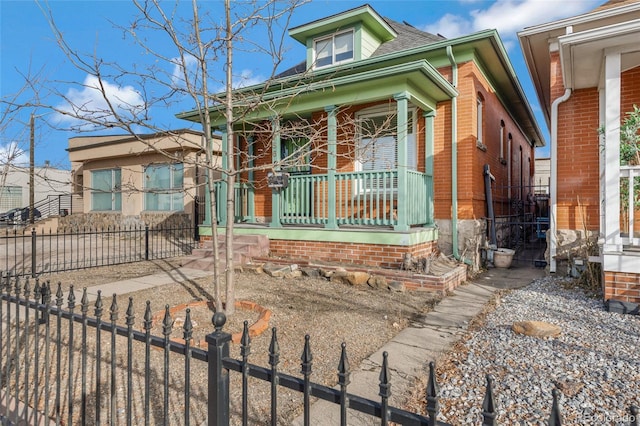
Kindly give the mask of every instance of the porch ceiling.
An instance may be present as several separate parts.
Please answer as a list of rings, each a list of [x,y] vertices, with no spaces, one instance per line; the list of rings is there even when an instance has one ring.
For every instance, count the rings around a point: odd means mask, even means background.
[[[637,42],[640,38],[640,19],[632,21],[559,37],[560,52],[562,63],[564,81],[567,88],[578,89],[593,87],[602,87],[604,80],[604,61],[607,51],[616,51],[622,53],[622,72],[640,65],[640,46]]]

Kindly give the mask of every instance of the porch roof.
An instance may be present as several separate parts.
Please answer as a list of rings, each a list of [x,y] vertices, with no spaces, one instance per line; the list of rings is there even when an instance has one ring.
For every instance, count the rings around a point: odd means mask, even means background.
[[[451,66],[446,51],[450,47],[458,63],[473,60],[484,70],[498,97],[534,146],[545,146],[544,138],[498,34],[496,30],[487,30],[454,39],[445,39],[379,55],[327,69],[309,71],[300,69],[299,73],[242,89],[234,92],[249,97],[236,107],[250,106],[254,109],[256,103],[268,103],[259,111],[255,111],[248,119],[273,118],[274,106],[290,114],[303,114],[332,105],[361,103],[383,99],[402,92],[414,94],[411,100],[427,110],[435,109],[435,103],[449,99],[457,94],[456,89],[436,69]],[[221,126],[225,124],[222,104],[211,107],[212,126]],[[178,118],[199,122],[199,115],[197,109],[176,114]],[[218,98],[223,99],[225,94],[219,94]]]
[[[640,2],[635,2],[630,4],[624,3],[617,7],[599,8],[591,12],[581,15],[526,28],[518,34],[525,61],[530,74],[543,112],[548,126],[550,125],[551,109],[551,66],[550,49],[559,48],[557,44],[559,38],[565,36],[565,47],[578,40],[578,34],[582,33],[595,35],[599,29],[634,20],[640,19]],[[580,68],[580,72],[589,73],[589,68],[599,73],[602,69],[597,66],[591,65],[586,68]],[[577,57],[566,52],[562,55],[566,58]],[[594,59],[593,54],[588,54],[589,58]],[[563,63],[563,67],[568,64]]]
[[[387,99],[398,93],[407,93],[410,97],[411,102],[426,110],[435,110],[437,102],[447,100],[458,94],[457,90],[425,59],[379,67],[372,66],[371,61],[363,61],[358,67],[350,66],[343,67],[339,71],[331,70],[316,73],[310,78],[291,78],[281,80],[276,89],[259,96],[262,107],[244,116],[247,121],[266,119],[272,118],[274,109],[280,111],[281,116],[294,115],[303,115],[320,110],[329,105],[355,104]],[[211,108],[212,127],[222,126],[225,122],[223,105]],[[259,89],[253,87],[245,91],[250,97],[235,105],[240,109],[258,101],[258,95],[250,96],[254,91],[259,93]],[[199,119],[194,110],[186,113],[177,114],[178,118],[193,120]]]

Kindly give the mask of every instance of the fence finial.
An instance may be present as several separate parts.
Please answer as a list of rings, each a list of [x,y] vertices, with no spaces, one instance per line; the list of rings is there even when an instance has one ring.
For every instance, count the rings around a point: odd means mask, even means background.
[[[561,418],[558,399],[559,398],[559,394],[558,390],[554,388],[552,391],[553,402],[550,416],[549,421],[549,426],[561,426],[562,423]]]
[[[427,412],[429,415],[429,424],[432,426],[436,425],[437,420],[436,420],[439,413],[439,388],[437,384],[435,372],[435,362],[431,361],[429,364],[429,375],[426,392],[427,407],[426,408]]]
[[[496,425],[496,416],[497,416],[494,399],[493,392],[493,379],[491,375],[487,373],[486,378],[486,390],[482,408],[483,408],[482,417],[483,415],[483,426],[492,426]]]
[[[640,419],[638,418],[640,414],[638,407],[634,405],[633,404],[630,408],[631,418],[632,416],[630,426],[639,426],[640,424]]]
[[[213,316],[212,318],[212,322],[214,326],[216,332],[221,332],[222,329],[226,322],[226,315],[221,311],[216,311]]]
[[[344,341],[341,345],[341,355],[338,368],[338,374],[339,384],[347,386],[350,382],[350,366],[347,355],[346,348],[346,344]]]

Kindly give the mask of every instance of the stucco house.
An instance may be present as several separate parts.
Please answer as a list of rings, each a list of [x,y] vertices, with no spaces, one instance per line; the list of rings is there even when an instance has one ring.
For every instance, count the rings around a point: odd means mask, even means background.
[[[166,225],[193,226],[196,216],[196,197],[204,198],[204,184],[202,166],[205,157],[201,156],[203,144],[203,133],[182,129],[151,134],[135,135],[82,136],[70,138],[67,150],[72,168],[73,192],[73,214],[63,220],[63,225],[79,228],[101,226]]]
[[[68,204],[58,202],[58,197],[67,196],[71,193],[71,171],[58,168],[46,164],[42,167],[34,167],[33,173],[34,187],[34,205],[48,215],[56,215],[60,212],[57,207],[62,205],[68,208]],[[15,166],[11,164],[4,164],[0,170],[0,214],[12,209],[28,207],[30,203],[30,186],[31,172],[29,167]],[[56,200],[49,206],[48,201]]]
[[[620,125],[627,112],[640,102],[640,1],[612,0],[585,14],[528,28],[519,33],[520,43],[546,119],[551,129],[550,200],[551,209],[548,256],[551,272],[564,273],[566,264],[572,268],[589,260],[601,263],[605,299],[640,303],[640,226],[637,188],[640,171],[639,165],[621,165],[620,140]],[[598,241],[596,253],[584,253],[585,241]],[[635,195],[635,200],[630,203],[626,193]]]
[[[234,166],[240,173],[235,191],[242,200],[242,214],[236,214],[235,234],[261,234],[269,236],[271,255],[296,259],[346,262],[388,268],[399,268],[406,253],[420,259],[441,251],[478,268],[487,233],[487,212],[483,171],[486,164],[499,184],[517,183],[521,190],[493,195],[498,213],[514,197],[526,197],[524,189],[533,183],[534,148],[545,143],[498,33],[491,29],[450,40],[380,16],[371,6],[365,5],[289,29],[289,36],[306,47],[306,60],[279,75],[275,81],[238,90],[239,99],[264,92],[261,107],[254,107],[235,124],[233,141],[222,131],[222,152],[234,148],[238,158]],[[215,106],[209,111],[214,129],[225,129],[224,111]],[[188,110],[177,117],[197,121],[197,113]],[[219,217],[222,226],[228,218]]]

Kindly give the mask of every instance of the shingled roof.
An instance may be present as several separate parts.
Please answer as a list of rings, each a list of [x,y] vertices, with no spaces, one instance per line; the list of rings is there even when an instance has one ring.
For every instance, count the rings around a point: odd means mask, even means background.
[[[406,23],[402,23],[386,18],[382,18],[396,31],[397,36],[392,40],[380,45],[372,55],[372,57],[382,56],[386,54],[406,50],[440,41],[446,38],[439,35],[435,35],[428,32],[422,31]],[[277,75],[276,78],[280,78],[303,74],[306,70],[306,61],[303,61]]]

